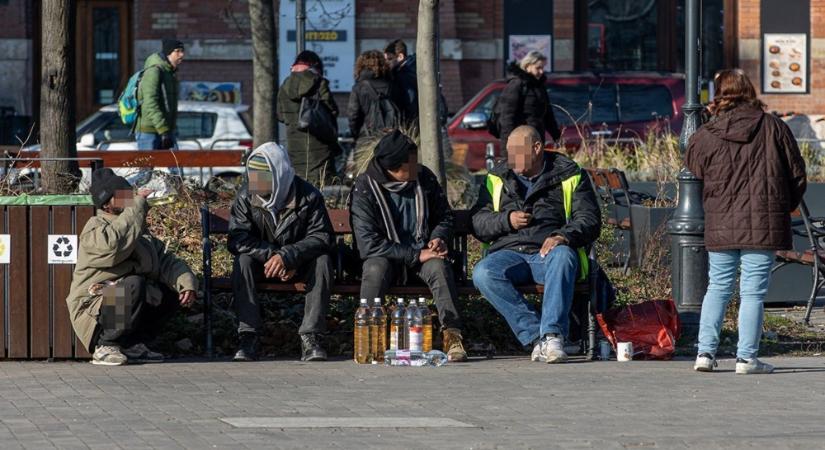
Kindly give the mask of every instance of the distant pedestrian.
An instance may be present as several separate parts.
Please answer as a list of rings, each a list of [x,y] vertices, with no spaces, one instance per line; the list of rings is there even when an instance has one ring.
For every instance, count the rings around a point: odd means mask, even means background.
[[[326,142],[306,130],[300,130],[298,124],[299,114],[303,98],[317,97],[329,110],[334,119],[339,113],[338,107],[329,89],[329,80],[323,77],[324,71],[323,63],[318,54],[309,50],[299,53],[291,67],[291,73],[284,81],[279,90],[277,110],[278,119],[287,126],[287,135],[286,148],[296,173],[305,180],[318,187],[331,184],[336,176],[334,160],[341,150],[337,142]]]
[[[513,130],[522,125],[530,125],[538,131],[541,137],[545,140],[545,131],[557,142],[562,136],[553,112],[546,84],[546,76],[544,71],[548,58],[538,51],[531,51],[517,63],[512,63],[508,69],[510,73],[507,84],[495,105],[500,133],[502,156],[505,160],[508,137]]]
[[[366,136],[377,135],[383,135],[386,130],[398,127],[401,123],[401,113],[398,104],[400,95],[391,82],[389,74],[390,69],[382,54],[376,50],[363,52],[357,59],[354,74],[357,81],[351,92],[348,105],[349,125],[351,133],[357,140]]]
[[[738,272],[741,268],[736,374],[756,374],[771,373],[774,367],[757,359],[763,319],[763,301],[768,289],[775,251],[793,248],[789,214],[799,205],[806,188],[805,164],[789,127],[780,119],[763,111],[765,106],[756,96],[755,89],[743,71],[736,69],[720,71],[714,78],[715,98],[707,108],[712,118],[692,136],[686,155],[686,165],[703,183],[703,203],[706,217],[704,239],[709,255],[709,283],[702,305],[698,343],[698,355],[693,369],[700,371],[712,371],[717,364],[715,358],[719,342],[719,335],[728,303],[733,293]]]
[[[418,117],[418,95],[416,65],[416,57],[408,53],[407,47],[403,40],[397,39],[388,44],[384,50],[384,55],[391,69],[391,77],[399,94],[398,101],[398,106],[401,111],[405,121],[410,122],[415,121]]]
[[[184,58],[184,46],[181,41],[174,39],[163,39],[161,52],[151,54],[146,60],[144,66],[144,72],[140,80],[137,96],[139,104],[139,113],[135,125],[137,145],[139,150],[171,149],[176,146],[175,136],[178,100],[179,84],[176,73]]]

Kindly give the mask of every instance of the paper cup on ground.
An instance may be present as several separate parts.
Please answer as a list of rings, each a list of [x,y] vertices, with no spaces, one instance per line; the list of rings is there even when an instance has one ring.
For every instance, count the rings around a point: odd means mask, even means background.
[[[617,361],[631,361],[633,357],[633,346],[632,342],[619,342],[617,345]]]

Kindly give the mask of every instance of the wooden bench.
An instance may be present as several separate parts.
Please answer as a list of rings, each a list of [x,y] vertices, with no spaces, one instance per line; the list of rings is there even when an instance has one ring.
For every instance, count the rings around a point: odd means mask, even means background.
[[[211,323],[212,291],[231,291],[231,280],[227,277],[212,277],[212,266],[211,261],[213,245],[209,235],[228,234],[230,210],[226,209],[209,210],[207,206],[201,208],[202,227],[205,325],[207,355],[212,358]],[[580,338],[581,349],[588,359],[593,359],[596,343],[595,299],[594,276],[577,283],[571,315],[571,335],[574,328]],[[480,295],[469,276],[468,247],[468,238],[472,238],[472,228],[470,211],[456,209],[454,234],[450,247],[456,284],[459,295]],[[340,252],[336,255],[336,276],[331,290],[333,294],[358,296],[360,292],[360,280],[344,278],[343,267],[343,256]],[[345,236],[352,234],[348,209],[329,209],[328,213],[340,247]],[[301,282],[262,282],[257,285],[259,292],[306,293],[306,285]],[[431,290],[425,285],[394,285],[389,288],[386,295],[409,296],[429,295]],[[544,286],[536,284],[519,286],[519,291],[525,294],[542,295]]]

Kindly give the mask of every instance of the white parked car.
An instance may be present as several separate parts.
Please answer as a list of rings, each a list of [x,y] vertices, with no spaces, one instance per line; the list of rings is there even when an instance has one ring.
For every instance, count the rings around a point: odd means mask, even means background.
[[[200,150],[205,151],[223,149],[252,148],[252,138],[247,114],[249,106],[209,102],[180,101],[178,105],[177,128],[176,133],[179,150]],[[80,123],[76,128],[78,157],[83,157],[83,151],[89,150],[132,151],[137,149],[135,137],[131,133],[131,125],[124,125],[119,117],[116,103],[103,107]],[[232,179],[244,173],[244,167],[182,168],[185,177],[194,179],[204,185],[214,177],[225,179]],[[124,176],[135,174],[137,168],[115,169]],[[88,186],[90,174],[88,169],[84,168],[82,186]],[[40,144],[22,149],[29,151],[40,151]],[[22,169],[19,175],[32,175]],[[170,169],[157,167],[156,170],[168,171]]]

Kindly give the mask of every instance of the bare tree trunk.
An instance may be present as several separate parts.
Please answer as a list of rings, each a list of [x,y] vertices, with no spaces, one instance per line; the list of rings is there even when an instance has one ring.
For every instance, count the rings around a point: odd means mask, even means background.
[[[253,61],[253,138],[255,147],[267,142],[274,141],[276,137],[276,96],[277,88],[275,20],[273,0],[249,0],[252,37]]]
[[[416,45],[420,135],[422,163],[435,173],[441,186],[446,187],[445,161],[442,147],[441,130],[439,118],[439,96],[437,80],[437,63],[436,28],[439,6],[439,0],[420,0],[418,16],[417,41]]]
[[[44,158],[69,158],[77,156],[75,126],[75,26],[76,4],[75,0],[42,0],[42,55],[40,119],[40,131],[41,153]],[[79,173],[76,162],[64,161],[43,162],[41,172],[43,190],[48,193],[68,193],[74,191]]]

